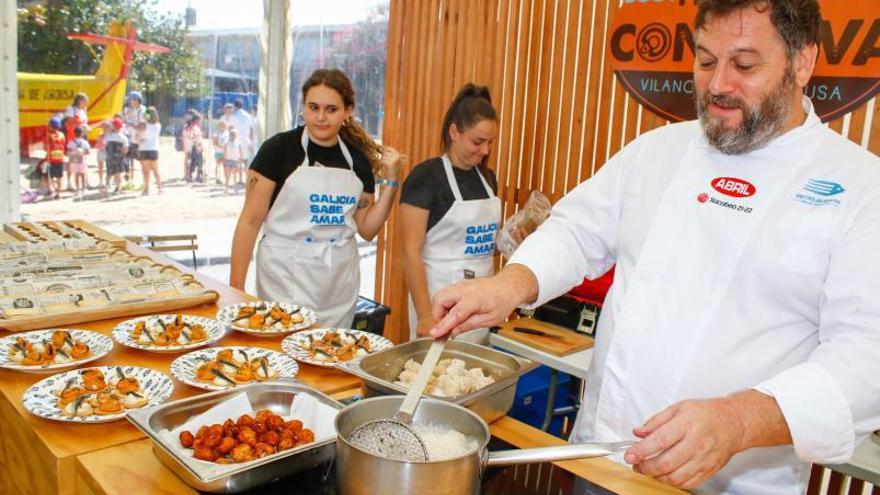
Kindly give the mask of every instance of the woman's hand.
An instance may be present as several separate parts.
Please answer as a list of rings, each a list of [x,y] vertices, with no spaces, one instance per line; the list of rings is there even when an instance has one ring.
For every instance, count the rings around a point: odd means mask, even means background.
[[[380,160],[382,167],[382,177],[388,180],[398,180],[401,168],[407,159],[407,157],[399,152],[395,149],[389,146],[385,146],[381,155]]]

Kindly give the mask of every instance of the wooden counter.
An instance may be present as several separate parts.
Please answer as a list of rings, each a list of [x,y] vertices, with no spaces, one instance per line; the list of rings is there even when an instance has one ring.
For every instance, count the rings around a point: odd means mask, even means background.
[[[586,459],[555,462],[553,464],[592,482],[612,492],[623,495],[646,495],[685,494],[685,492],[649,477],[637,473],[606,458]],[[528,448],[563,445],[567,443],[559,438],[520,422],[512,418],[506,416],[490,424],[490,431],[492,435],[519,448]]]
[[[151,442],[145,439],[78,456],[76,468],[76,495],[129,495],[136,486],[138,493],[195,495],[199,494],[183,482],[153,454]],[[555,463],[559,467],[591,481],[615,493],[626,495],[664,495],[685,493],[670,486],[636,473],[607,459],[599,458]],[[504,417],[491,425],[492,435],[521,448],[565,444],[562,440],[508,417]]]
[[[24,373],[8,370],[0,370],[0,494],[30,493],[47,494],[53,493],[70,494],[75,493],[75,458],[79,455],[130,443],[146,437],[126,420],[105,424],[85,425],[64,423],[45,420],[31,415],[22,407],[21,398],[28,387],[49,375]],[[114,342],[114,347],[110,354],[85,366],[128,365],[149,367],[170,375],[170,363],[181,354],[166,354],[152,353],[128,348]],[[299,363],[300,367],[297,379],[326,393],[330,394],[359,387],[360,380],[343,372]],[[255,299],[249,295],[178,265],[179,269],[192,273],[205,287],[216,290],[220,295],[217,304],[204,305],[179,311],[185,314],[214,317],[219,306]],[[280,351],[283,337],[261,338],[231,330],[227,336],[215,345],[241,345],[258,346]],[[109,336],[114,326],[127,318],[119,318],[73,325],[71,327],[98,331]],[[175,389],[171,401],[204,392],[174,380]],[[150,256],[162,263],[170,263],[166,258],[130,244],[130,252]],[[0,331],[0,336],[9,335],[4,331]]]

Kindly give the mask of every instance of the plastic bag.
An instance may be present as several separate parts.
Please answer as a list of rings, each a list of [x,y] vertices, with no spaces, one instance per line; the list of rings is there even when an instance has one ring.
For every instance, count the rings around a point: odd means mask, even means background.
[[[532,191],[524,206],[515,214],[506,220],[498,235],[497,248],[506,258],[510,258],[524,238],[533,232],[549,217],[551,206],[549,199],[539,191]]]

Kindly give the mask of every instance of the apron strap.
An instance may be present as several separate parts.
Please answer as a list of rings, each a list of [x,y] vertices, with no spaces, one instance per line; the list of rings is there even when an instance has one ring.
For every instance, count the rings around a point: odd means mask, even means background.
[[[479,167],[476,167],[477,173],[487,193],[487,197],[490,198],[494,198],[495,194],[490,187],[487,181],[484,177]]]
[[[300,166],[309,166],[308,149],[309,135],[307,126],[303,126],[303,133],[301,139],[301,145],[304,152],[304,160]],[[354,171],[353,166],[353,159],[347,147],[341,137],[337,135],[337,141],[341,151],[351,171]],[[320,165],[317,161],[315,165]]]
[[[455,175],[452,171],[452,162],[449,158],[449,155],[444,154],[441,158],[443,159],[443,168],[446,172],[446,178],[449,182],[449,188],[452,189],[452,194],[455,198],[456,201],[461,201],[461,192],[458,188],[458,182],[455,178]],[[486,179],[480,171],[480,167],[476,167],[477,171],[477,175],[485,188],[487,197],[491,198],[495,198],[495,193],[489,185]]]
[[[442,157],[444,168],[448,181],[448,182],[456,201],[462,201],[462,197],[456,180],[455,179],[450,159],[448,157],[445,153]]]

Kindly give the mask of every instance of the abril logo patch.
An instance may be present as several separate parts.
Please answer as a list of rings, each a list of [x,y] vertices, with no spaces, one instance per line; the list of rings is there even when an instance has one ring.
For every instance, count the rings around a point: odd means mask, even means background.
[[[628,93],[647,108],[664,118],[673,121],[691,120],[697,117],[692,96],[695,90],[692,76],[694,57],[694,34],[692,26],[697,11],[695,0],[624,0],[624,4],[615,12],[609,37],[608,54],[613,70]],[[805,89],[822,121],[833,120],[855,109],[880,91],[880,11],[877,7],[877,0],[819,0],[823,21],[821,32],[819,58],[811,80]]]
[[[712,180],[711,185],[717,192],[728,196],[742,198],[754,195],[756,191],[755,187],[750,183],[741,179],[730,177],[720,177]]]

